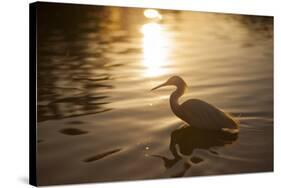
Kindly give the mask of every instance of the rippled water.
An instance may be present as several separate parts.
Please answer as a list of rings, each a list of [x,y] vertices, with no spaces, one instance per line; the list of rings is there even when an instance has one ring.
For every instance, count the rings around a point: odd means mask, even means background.
[[[40,4],[38,11],[38,155],[38,181],[39,185],[54,184],[144,179],[268,171],[273,171],[273,17],[263,17],[181,11],[158,10],[158,17],[152,18],[144,14],[145,9],[48,4]],[[234,115],[241,123],[240,133],[231,137],[216,133],[199,131],[192,128],[183,128],[184,123],[171,112],[168,98],[173,89],[169,87],[150,93],[151,88],[166,80],[173,75],[179,75],[188,83],[188,91],[181,101],[191,98],[200,98]]]

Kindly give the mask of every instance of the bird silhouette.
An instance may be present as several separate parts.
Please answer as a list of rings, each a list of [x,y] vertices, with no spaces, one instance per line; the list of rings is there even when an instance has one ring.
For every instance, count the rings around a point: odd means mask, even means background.
[[[190,99],[181,104],[179,104],[178,100],[185,92],[187,88],[187,84],[185,82],[181,77],[177,76],[173,76],[164,83],[159,85],[152,89],[151,91],[159,88],[165,86],[176,86],[176,90],[171,94],[170,99],[170,105],[172,110],[174,114],[182,120],[187,123],[191,126],[196,128],[208,130],[214,130],[218,131],[219,130],[235,132],[239,132],[239,122],[232,117],[231,115],[204,101],[197,99]]]

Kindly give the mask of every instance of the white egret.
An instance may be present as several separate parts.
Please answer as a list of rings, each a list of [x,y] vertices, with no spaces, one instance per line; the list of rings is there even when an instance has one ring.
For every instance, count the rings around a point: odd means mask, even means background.
[[[174,77],[169,78],[166,82],[152,89],[151,91],[159,88],[165,86],[175,86],[178,88],[170,95],[170,105],[173,112],[179,118],[187,123],[192,127],[201,129],[214,130],[225,130],[233,132],[238,132],[239,128],[239,123],[235,120],[228,114],[224,112],[216,107],[204,101],[197,99],[190,99],[181,104],[178,103],[179,98],[184,94],[187,88],[187,84],[185,82],[181,77],[177,76],[172,76]]]

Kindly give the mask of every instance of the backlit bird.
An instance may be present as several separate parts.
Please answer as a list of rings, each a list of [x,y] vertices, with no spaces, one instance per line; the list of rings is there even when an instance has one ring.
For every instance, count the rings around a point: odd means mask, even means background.
[[[177,89],[171,94],[170,99],[170,105],[172,110],[174,114],[182,120],[189,124],[190,126],[201,129],[214,130],[226,130],[236,132],[239,130],[239,125],[238,121],[234,120],[230,115],[226,113],[214,106],[204,101],[197,99],[190,99],[181,104],[178,103],[179,98],[184,94],[186,89],[187,89],[187,85],[183,79],[178,76],[174,76],[169,78],[166,82],[152,89],[153,90],[157,89],[164,86],[176,86]]]

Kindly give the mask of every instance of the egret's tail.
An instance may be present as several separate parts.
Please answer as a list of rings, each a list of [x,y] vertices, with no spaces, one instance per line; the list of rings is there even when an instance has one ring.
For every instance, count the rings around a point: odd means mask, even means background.
[[[230,114],[225,112],[224,112],[227,117],[228,117],[231,122],[229,123],[231,123],[233,127],[232,127],[228,129],[232,129],[232,131],[237,130],[239,131],[240,125],[240,121],[236,118]]]

